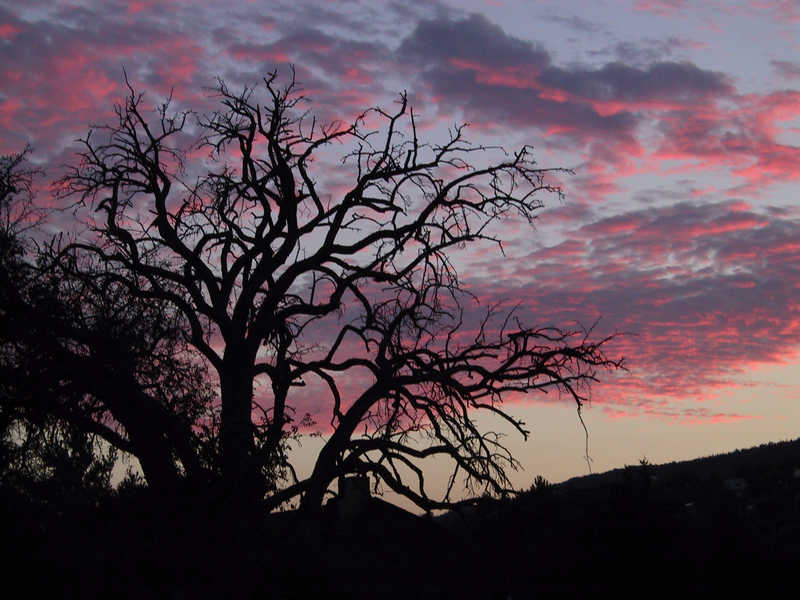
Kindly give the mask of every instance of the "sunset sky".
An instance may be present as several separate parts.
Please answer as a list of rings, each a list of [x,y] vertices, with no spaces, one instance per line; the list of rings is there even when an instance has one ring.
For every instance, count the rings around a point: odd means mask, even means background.
[[[123,67],[136,88],[158,99],[172,90],[177,105],[204,111],[214,107],[208,89],[219,75],[233,88],[256,83],[269,71],[295,65],[298,79],[322,119],[349,119],[370,105],[391,108],[399,92],[407,90],[426,139],[441,142],[448,126],[468,121],[471,141],[514,148],[530,143],[542,167],[569,167],[576,173],[562,178],[566,199],[548,198],[534,228],[510,226],[504,233],[506,257],[486,251],[458,258],[470,290],[487,300],[519,302],[526,319],[541,324],[590,324],[600,317],[599,332],[626,332],[609,351],[625,355],[629,371],[596,384],[585,415],[593,470],[605,470],[646,457],[652,462],[677,460],[800,436],[800,44],[800,2],[759,0],[427,1],[273,1],[243,2],[26,0],[0,3],[0,154],[33,147],[32,159],[54,177],[74,159],[75,139],[86,134],[89,123],[111,122],[113,105],[123,97]],[[568,401],[541,395],[512,399],[511,411],[525,420],[534,434],[528,443],[509,440],[526,469],[516,481],[526,486],[537,473],[555,481],[586,473],[583,432]],[[56,228],[70,216],[61,214],[50,225]],[[51,202],[45,185],[38,198]]]

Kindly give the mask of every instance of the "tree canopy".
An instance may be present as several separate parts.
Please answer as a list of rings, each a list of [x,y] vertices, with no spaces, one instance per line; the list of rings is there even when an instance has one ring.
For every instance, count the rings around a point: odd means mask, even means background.
[[[581,406],[599,370],[623,366],[603,351],[608,338],[594,338],[591,329],[524,324],[516,313],[481,305],[462,283],[453,253],[485,242],[501,245],[496,225],[509,217],[532,223],[546,196],[562,196],[553,176],[562,169],[540,169],[527,146],[506,154],[469,143],[464,125],[453,128],[443,143],[424,143],[404,93],[393,110],[369,109],[349,123],[322,123],[314,117],[293,77],[285,83],[273,72],[257,87],[233,91],[221,80],[214,91],[220,108],[208,115],[174,110],[171,100],[149,111],[144,97],[130,85],[111,125],[92,128],[83,140],[79,160],[57,185],[59,196],[86,210],[88,229],[80,238],[54,241],[39,259],[39,297],[58,303],[48,319],[17,333],[17,372],[26,364],[50,365],[20,406],[37,401],[43,412],[138,458],[149,485],[166,488],[190,481],[213,485],[234,502],[258,500],[271,510],[296,499],[304,510],[318,511],[333,483],[349,474],[367,475],[426,509],[451,507],[462,479],[474,492],[501,495],[514,491],[508,473],[517,463],[496,432],[482,430],[474,418],[482,412],[497,415],[525,436],[528,431],[502,406],[505,395],[558,389]],[[296,476],[288,443],[308,421],[307,409],[327,430],[310,476]],[[444,497],[431,496],[420,463],[431,456],[449,460],[453,471]],[[343,159],[334,177],[322,158],[341,147]],[[30,292],[17,309],[40,311]]]

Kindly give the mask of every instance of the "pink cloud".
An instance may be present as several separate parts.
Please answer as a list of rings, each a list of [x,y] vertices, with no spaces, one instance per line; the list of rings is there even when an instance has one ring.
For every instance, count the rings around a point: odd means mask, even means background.
[[[245,60],[260,61],[280,64],[289,62],[289,57],[287,53],[275,45],[238,44],[227,49],[231,57],[237,60]]]
[[[447,60],[455,69],[474,72],[477,83],[493,86],[502,86],[523,89],[542,90],[542,97],[559,102],[567,101],[567,95],[560,96],[551,94],[559,91],[544,90],[542,85],[538,81],[537,76],[541,73],[538,70],[516,66],[508,66],[498,69],[493,65],[484,64],[477,61],[454,57]]]
[[[139,0],[135,0],[128,3],[127,10],[128,14],[136,14],[141,12],[152,5],[152,3]]]
[[[766,94],[737,97],[736,106],[727,108],[704,107],[691,113],[683,112],[667,113],[659,117],[664,136],[662,143],[654,156],[661,159],[702,160],[695,168],[712,166],[729,169],[731,173],[745,180],[744,185],[733,188],[732,193],[756,193],[765,186],[773,183],[797,180],[800,176],[796,166],[800,156],[800,148],[779,142],[777,138],[783,130],[781,123],[800,116],[800,92],[783,91]]]
[[[7,23],[2,23],[0,26],[0,39],[10,40],[16,36],[22,29],[18,26]]]
[[[650,12],[660,16],[672,16],[681,11],[685,8],[687,4],[686,0],[636,0],[635,9],[639,11]]]
[[[639,333],[617,340],[615,348],[631,357],[631,374],[599,387],[595,398],[620,413],[667,415],[679,398],[694,397],[702,404],[708,393],[742,376],[751,366],[781,359],[797,343],[800,236],[797,212],[772,212],[759,205],[759,194],[772,184],[798,181],[800,148],[782,141],[789,122],[800,117],[800,91],[786,90],[743,95],[727,75],[686,62],[642,61],[560,65],[542,44],[513,37],[484,17],[407,22],[407,37],[384,44],[366,36],[334,34],[338,21],[310,23],[288,17],[264,18],[262,6],[247,23],[219,23],[217,14],[198,4],[179,27],[170,28],[156,18],[154,2],[127,2],[119,15],[89,7],[71,10],[69,27],[60,18],[22,23],[11,16],[0,22],[0,35],[7,58],[0,66],[0,150],[10,153],[30,141],[54,166],[72,159],[62,146],[85,132],[89,123],[113,121],[112,104],[123,94],[121,64],[137,86],[155,101],[174,87],[177,101],[202,110],[211,104],[202,89],[219,73],[237,85],[252,84],[269,69],[296,61],[299,79],[321,120],[349,119],[373,104],[391,105],[386,72],[406,79],[415,100],[437,110],[420,129],[437,136],[439,124],[468,119],[479,142],[482,134],[527,134],[557,159],[563,151],[577,157],[577,176],[566,180],[570,203],[543,212],[539,224],[566,237],[514,264],[504,264],[487,251],[468,258],[476,273],[493,273],[493,280],[467,283],[485,304],[500,298],[522,298],[529,319],[548,322],[590,321],[603,315],[602,327]],[[641,210],[609,204],[608,199],[631,201],[635,176],[693,175],[713,171],[721,180],[681,183],[667,207],[660,201]],[[684,1],[641,1],[638,10],[674,15],[686,9]],[[333,199],[346,188],[352,174],[341,170],[325,174]],[[772,66],[785,77],[794,77],[797,64],[780,60]],[[781,1],[778,12],[793,18],[794,4]],[[729,193],[744,200],[709,203]],[[728,418],[707,410],[702,419]],[[190,10],[176,2],[171,10]],[[519,229],[502,233],[522,237]]]
[[[610,217],[583,227],[563,243],[535,251],[517,266],[494,264],[494,280],[508,282],[501,286],[489,286],[481,297],[483,305],[495,298],[516,298],[536,323],[566,323],[573,319],[586,323],[602,315],[601,330],[633,332],[614,341],[611,350],[629,357],[630,373],[620,377],[608,377],[595,389],[594,402],[616,406],[638,405],[637,413],[710,421],[732,419],[733,415],[678,408],[687,398],[702,406],[717,390],[735,384],[756,365],[787,360],[796,346],[800,327],[800,305],[795,298],[800,275],[800,221],[774,218],[750,210],[745,203],[685,204],[636,211]],[[670,255],[681,259],[673,265]]]
[[[800,22],[800,8],[795,0],[750,0],[750,8],[757,13],[770,10],[776,22],[783,23],[791,23]]]

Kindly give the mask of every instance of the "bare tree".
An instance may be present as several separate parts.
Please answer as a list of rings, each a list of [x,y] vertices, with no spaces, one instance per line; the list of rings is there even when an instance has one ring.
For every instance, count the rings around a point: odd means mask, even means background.
[[[293,78],[284,86],[273,72],[260,88],[234,93],[220,80],[215,91],[222,108],[195,121],[209,158],[187,162],[192,113],[173,112],[168,102],[146,115],[143,98],[131,86],[112,126],[94,128],[84,140],[80,163],[60,182],[62,191],[101,215],[91,225],[98,239],[72,243],[60,250],[62,265],[103,285],[122,286],[135,301],[170,306],[185,324],[185,340],[217,375],[220,397],[218,470],[226,489],[236,498],[265,498],[269,509],[299,496],[304,509],[318,510],[331,483],[349,473],[368,474],[426,509],[453,505],[452,491],[461,474],[473,490],[502,495],[513,490],[507,472],[517,464],[496,433],[481,431],[473,417],[481,411],[496,414],[526,436],[525,426],[502,408],[504,394],[556,389],[571,396],[580,408],[597,370],[622,366],[602,351],[608,338],[593,340],[588,331],[526,326],[514,316],[489,308],[474,327],[467,325],[476,301],[461,286],[451,252],[481,242],[501,243],[492,226],[510,216],[533,222],[543,194],[561,195],[561,189],[549,181],[552,170],[537,167],[527,146],[483,167],[471,164],[491,151],[466,141],[464,126],[454,128],[443,144],[422,143],[404,93],[394,111],[368,110],[351,123],[322,125],[302,107],[305,101]],[[296,478],[287,453],[286,436],[296,430],[294,411],[310,394],[329,408],[332,428],[308,478]],[[346,150],[342,168],[353,174],[349,189],[334,194],[321,188],[326,172],[318,159],[336,142]],[[430,497],[419,461],[437,455],[453,461],[453,474],[445,497]],[[262,378],[269,391],[256,401],[253,389]],[[365,123],[382,122],[377,131],[368,131]]]

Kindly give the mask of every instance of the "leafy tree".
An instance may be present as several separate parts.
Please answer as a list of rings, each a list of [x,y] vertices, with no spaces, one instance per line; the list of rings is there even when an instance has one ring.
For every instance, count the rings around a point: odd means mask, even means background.
[[[34,371],[25,375],[21,350],[24,343],[19,333],[29,327],[24,317],[31,314],[29,303],[34,297],[42,298],[36,268],[27,261],[32,248],[27,235],[41,223],[46,213],[34,203],[34,181],[41,171],[28,165],[27,158],[31,149],[27,147],[21,152],[0,157],[0,479],[5,493],[12,492],[42,501],[63,503],[68,497],[73,500],[108,490],[111,471],[115,458],[114,448],[99,448],[92,434],[74,424],[61,421],[47,411],[37,411],[30,383],[41,380],[41,373]],[[40,312],[37,319],[48,313]]]
[[[112,125],[93,128],[84,139],[79,163],[59,183],[62,196],[94,210],[90,236],[59,247],[56,256],[61,278],[91,288],[92,304],[122,297],[134,313],[125,323],[162,318],[182,334],[166,337],[181,348],[167,353],[192,365],[207,365],[219,390],[217,451],[211,470],[236,502],[264,498],[269,510],[297,497],[305,510],[318,510],[331,483],[347,474],[367,474],[426,509],[452,506],[451,492],[461,474],[473,491],[502,495],[512,490],[507,471],[517,464],[497,433],[481,430],[473,418],[480,412],[494,413],[526,436],[525,426],[502,408],[504,394],[559,389],[581,406],[598,369],[621,367],[602,350],[608,338],[593,339],[589,330],[526,326],[515,316],[489,306],[473,329],[467,316],[481,307],[461,284],[451,253],[481,242],[501,243],[493,226],[510,216],[532,223],[545,195],[563,193],[550,179],[555,170],[538,168],[528,146],[480,167],[471,162],[494,151],[467,142],[464,126],[455,127],[443,144],[425,144],[418,136],[415,118],[404,93],[393,112],[372,108],[349,123],[320,124],[305,108],[305,100],[293,78],[284,86],[273,72],[262,87],[233,92],[221,80],[215,90],[221,108],[206,116],[173,110],[169,101],[148,113],[143,97],[131,87]],[[129,437],[111,435],[95,414],[87,415],[106,440],[140,456],[145,449],[162,465],[179,462],[187,471],[203,445],[193,442],[197,415],[168,399],[152,402],[123,398],[124,408],[111,406],[111,394],[96,394],[97,410],[110,412]],[[309,476],[297,479],[288,457],[288,440],[299,430],[294,410],[308,401],[328,409],[332,428]],[[452,460],[453,472],[445,497],[429,496],[419,461],[438,456]],[[343,162],[335,176],[348,172],[353,177],[345,189],[333,186],[323,159],[336,143],[343,147]],[[154,394],[167,394],[160,360],[147,364],[148,345],[132,346],[145,350],[139,364]],[[138,422],[146,423],[148,443],[133,443]],[[119,388],[127,372],[114,372],[105,385]],[[199,130],[199,144],[187,141]]]
[[[182,475],[201,477],[216,458],[212,456],[215,443],[213,427],[203,427],[213,395],[203,368],[183,358],[182,324],[155,302],[142,302],[130,296],[124,287],[86,277],[72,277],[76,265],[52,263],[45,248],[35,248],[26,235],[45,215],[35,207],[32,185],[36,170],[26,168],[26,151],[1,159],[0,197],[3,219],[0,240],[2,244],[0,310],[0,430],[2,434],[1,470],[4,482],[25,493],[53,500],[80,496],[87,491],[109,492],[111,472],[120,450],[138,458],[152,488],[174,488]]]

